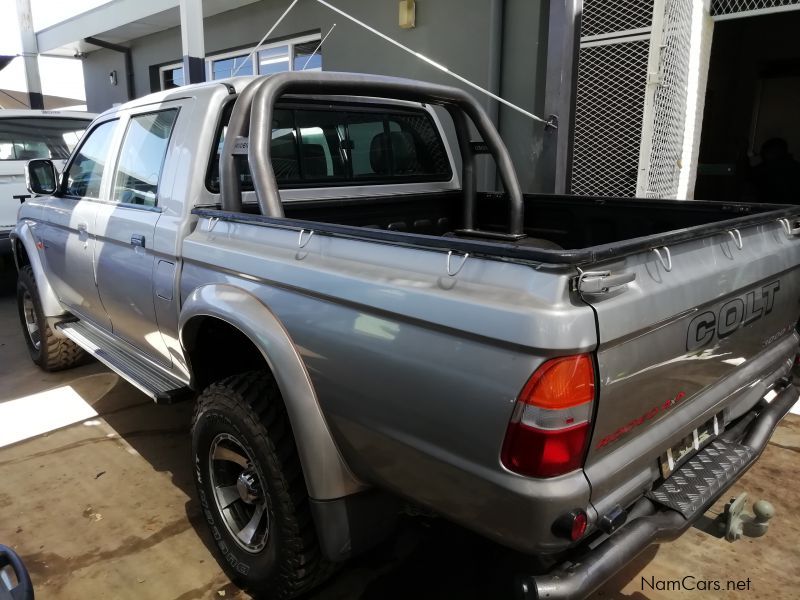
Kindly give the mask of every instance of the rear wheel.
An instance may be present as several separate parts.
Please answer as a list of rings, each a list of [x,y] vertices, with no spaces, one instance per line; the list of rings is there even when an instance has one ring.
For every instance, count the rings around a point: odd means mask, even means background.
[[[32,268],[27,264],[21,268],[18,275],[17,290],[17,299],[19,316],[29,353],[33,362],[46,371],[55,371],[69,368],[80,364],[85,358],[85,352],[71,340],[56,336],[44,316]]]
[[[207,523],[215,540],[221,566],[235,583],[246,590],[272,598],[291,598],[322,582],[332,571],[332,565],[321,556],[297,451],[279,391],[273,379],[268,373],[259,371],[230,377],[210,386],[200,395],[194,417],[192,436],[198,494]]]

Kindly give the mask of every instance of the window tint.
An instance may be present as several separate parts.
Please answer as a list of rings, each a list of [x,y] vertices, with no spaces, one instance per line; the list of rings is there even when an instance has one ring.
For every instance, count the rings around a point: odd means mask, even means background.
[[[388,124],[392,155],[392,171],[395,175],[432,174],[450,173],[450,165],[448,156],[437,131],[433,126],[429,117],[422,114],[397,114],[388,116]]]
[[[346,177],[346,159],[342,143],[346,138],[346,128],[341,119],[341,113],[329,111],[295,110],[296,124],[299,132],[301,159],[301,175],[300,180],[311,181],[317,181],[331,179],[342,179]]]
[[[384,182],[399,180],[449,180],[452,174],[444,145],[432,120],[427,113],[409,111],[397,112],[338,110],[326,108],[283,109],[274,110],[271,154],[272,166],[279,184],[301,186],[346,184],[355,180],[368,179]],[[223,125],[216,153],[211,160],[207,184],[210,191],[219,192],[218,163],[226,129]],[[238,156],[237,162],[242,190],[253,190],[246,156]],[[230,107],[223,116],[223,123],[228,123]]]
[[[155,206],[159,179],[165,156],[169,139],[177,113],[177,108],[164,111],[135,116],[130,119],[120,153],[111,199],[121,203],[146,206]]]
[[[273,112],[273,126],[271,140],[271,150],[273,170],[278,181],[295,180],[299,178],[299,166],[296,135],[292,111],[278,109]]]
[[[68,158],[90,121],[88,120],[52,118],[20,118],[0,119],[0,160],[28,160],[39,158],[62,160]]]
[[[364,176],[370,176],[378,174],[389,174],[390,170],[388,166],[385,146],[386,138],[384,127],[384,116],[371,114],[349,114],[349,145],[352,155],[352,172],[355,177]]]
[[[103,174],[109,152],[110,143],[117,121],[116,120],[103,123],[91,131],[70,165],[66,175],[66,182],[65,195],[73,197],[86,197],[95,198],[99,197]]]

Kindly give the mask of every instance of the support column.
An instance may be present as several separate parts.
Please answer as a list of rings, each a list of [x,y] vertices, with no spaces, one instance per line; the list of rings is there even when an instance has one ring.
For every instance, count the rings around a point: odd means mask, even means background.
[[[708,76],[714,27],[714,22],[710,16],[711,6],[710,0],[704,0],[694,5],[693,22],[687,91],[685,133],[677,195],[677,199],[693,199],[697,173]]]
[[[556,115],[558,119],[558,129],[546,128],[544,133],[541,174],[548,180],[543,182],[542,189],[558,194],[569,193],[572,165],[572,149],[575,96],[577,80],[577,66],[580,28],[583,0],[550,0],[549,5],[549,14],[544,116]]]
[[[202,0],[180,0],[180,13],[184,79],[186,83],[197,83],[206,81],[205,70],[204,29],[202,7]]]
[[[33,27],[30,0],[17,0],[17,17],[24,64],[29,107],[33,109],[44,109],[44,105],[38,63],[38,49],[36,37]]]

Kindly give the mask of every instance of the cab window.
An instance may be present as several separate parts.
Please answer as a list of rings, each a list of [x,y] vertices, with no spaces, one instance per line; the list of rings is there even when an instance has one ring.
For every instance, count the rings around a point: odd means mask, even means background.
[[[69,197],[80,198],[99,198],[104,170],[109,156],[110,145],[116,125],[118,121],[114,120],[102,123],[91,131],[83,142],[65,174],[65,185],[64,194]]]
[[[140,115],[132,116],[129,121],[122,144],[112,191],[112,201],[124,204],[152,207],[156,205],[158,185],[171,133],[178,113],[178,108]]]
[[[448,181],[452,175],[449,159],[443,142],[433,121],[427,112],[411,109],[373,108],[365,109],[320,107],[282,108],[273,110],[271,161],[276,180],[281,188],[350,185],[368,180],[377,183],[424,181]],[[209,190],[215,193],[219,192],[219,154],[222,147],[232,104],[223,115],[216,152],[211,156],[206,183]],[[242,190],[252,190],[253,186],[246,155],[237,155],[236,163]]]

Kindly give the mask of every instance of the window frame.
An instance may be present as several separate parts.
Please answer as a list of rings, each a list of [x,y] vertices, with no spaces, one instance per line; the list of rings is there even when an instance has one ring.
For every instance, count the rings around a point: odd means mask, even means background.
[[[115,162],[115,156],[119,149],[115,150],[114,145],[119,132],[117,128],[121,119],[118,115],[111,118],[98,122],[92,122],[90,127],[87,128],[82,137],[80,142],[75,148],[65,164],[60,176],[60,181],[56,192],[58,196],[67,199],[78,200],[85,200],[97,202],[103,202],[103,198],[98,198],[87,196],[77,196],[66,194],[67,176],[83,146],[87,143],[93,133],[102,126],[111,123],[115,123],[115,128],[112,132],[111,139],[109,143],[108,156],[111,160],[108,162]],[[101,196],[105,185],[106,171],[104,166],[103,175],[101,179],[100,192]]]
[[[226,52],[222,54],[207,56],[205,59],[205,69],[206,81],[218,81],[226,78],[215,79],[213,76],[213,64],[218,61],[230,59],[242,58],[246,59],[253,48],[249,49],[242,49]],[[257,52],[252,56],[250,58],[251,68],[253,68],[253,75],[236,75],[239,76],[252,76],[258,74],[256,69],[257,65],[255,62],[258,54]],[[233,77],[232,73],[229,77]]]
[[[175,131],[181,108],[181,105],[155,109],[146,110],[139,112],[129,114],[125,123],[124,129],[121,133],[114,163],[112,178],[109,183],[109,196],[106,202],[115,206],[141,210],[154,211],[161,212],[161,208],[158,203],[164,167],[166,163],[172,137]],[[175,115],[169,135],[166,141],[166,147],[158,173],[156,187],[155,202],[152,206],[136,204],[118,201],[114,199],[114,189],[124,146],[131,123],[135,118],[170,111],[174,111]]]
[[[447,157],[448,173],[436,177],[432,175],[378,175],[354,176],[352,172],[352,156],[347,163],[347,175],[342,178],[328,178],[287,183],[278,182],[279,190],[295,190],[354,187],[362,187],[368,185],[399,185],[421,183],[444,183],[452,181],[456,175],[452,162],[452,157],[445,137],[437,124],[438,122],[430,112],[423,107],[401,106],[390,104],[362,104],[321,100],[300,101],[295,99],[276,102],[275,109],[302,110],[321,110],[343,114],[347,123],[349,113],[375,113],[383,115],[384,121],[394,115],[424,116],[436,133]],[[217,154],[217,143],[211,149],[204,180],[205,190],[212,194],[219,195],[222,191],[211,186],[211,176]],[[233,97],[221,107],[216,128],[215,140],[219,140],[224,126],[224,117],[226,110],[230,110],[237,97]],[[296,114],[293,118],[297,132]],[[300,136],[296,135],[297,143],[300,144]],[[300,151],[298,146],[298,158],[301,162]],[[346,131],[349,140],[349,126]],[[243,192],[253,192],[243,188]]]
[[[159,67],[159,82],[161,91],[166,91],[170,89],[175,89],[183,86],[177,86],[174,88],[165,88],[165,75],[166,71],[173,70],[177,68],[184,68],[183,62],[176,62],[174,63],[167,64]]]
[[[251,46],[207,55],[205,59],[205,63],[206,81],[218,81],[213,78],[213,62],[233,58],[242,57],[246,57],[252,53],[250,57],[251,64],[254,75],[260,75],[259,68],[259,59],[258,55],[260,51],[285,46],[289,46],[288,62],[290,67],[287,71],[294,71],[295,49],[296,45],[315,41],[320,42],[322,38],[320,32],[308,34],[285,38],[281,40],[275,41],[258,46]],[[323,70],[314,68],[313,71]]]
[[[259,52],[282,46],[288,46],[289,50],[288,57],[289,71],[295,71],[295,46],[311,42],[319,43],[322,39],[321,31],[317,32],[285,37],[285,38],[258,46],[247,46],[206,55],[204,59],[204,66],[206,81],[220,81],[213,78],[213,62],[221,60],[250,56],[251,67],[254,76],[262,75],[259,71]],[[161,91],[166,91],[165,84],[165,72],[183,66],[183,62],[175,62],[159,66],[159,84]],[[323,67],[306,69],[310,71],[321,71]]]

